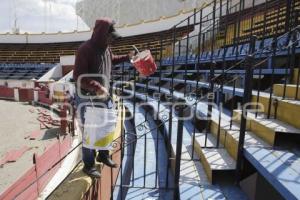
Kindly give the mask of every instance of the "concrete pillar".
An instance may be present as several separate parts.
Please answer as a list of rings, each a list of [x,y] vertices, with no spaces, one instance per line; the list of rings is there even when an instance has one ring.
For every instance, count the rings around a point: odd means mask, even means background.
[[[34,101],[37,102],[38,102],[39,99],[38,90],[34,90]]]
[[[19,101],[19,89],[18,88],[14,88],[14,99],[15,101]]]

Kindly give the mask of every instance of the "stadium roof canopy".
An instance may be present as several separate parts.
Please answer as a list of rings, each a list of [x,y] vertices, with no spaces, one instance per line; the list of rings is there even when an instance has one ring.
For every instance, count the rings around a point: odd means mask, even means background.
[[[22,34],[14,34],[8,33],[4,34],[0,34],[0,43],[50,43],[69,42],[84,41],[90,38],[92,31],[87,31],[79,32],[75,31],[66,33],[62,32],[55,33],[27,34],[28,33]],[[130,25],[117,28],[121,35],[125,37],[149,33],[157,32],[170,29],[176,24],[180,22],[187,17],[193,13],[189,12],[185,13],[181,12],[175,16],[167,17],[161,17],[160,19],[141,23],[137,24]],[[182,23],[181,26],[187,25],[186,23]]]
[[[156,20],[164,16],[168,17],[173,16],[177,14],[182,11],[186,12],[195,8],[199,8],[206,2],[211,2],[211,0],[146,0],[86,0],[82,0],[76,3],[76,12],[85,22],[91,29],[94,25],[95,20],[101,17],[109,17],[115,20],[118,26],[122,26],[128,24],[134,24],[139,23],[143,21],[147,21]]]

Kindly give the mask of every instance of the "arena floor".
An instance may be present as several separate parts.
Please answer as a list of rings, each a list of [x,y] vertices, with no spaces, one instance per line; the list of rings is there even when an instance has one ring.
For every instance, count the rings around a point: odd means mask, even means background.
[[[34,131],[40,130],[40,125],[37,119],[38,115],[37,109],[43,110],[42,108],[33,106],[26,103],[16,102],[10,101],[0,100],[0,113],[1,117],[0,124],[0,161],[6,156],[7,152],[20,149],[23,147],[28,147],[29,149],[15,162],[6,163],[1,167],[0,165],[0,193],[1,193],[27,171],[33,164],[33,155],[36,151],[36,153],[41,154],[44,150],[51,142],[56,140],[56,134],[59,130],[56,128],[48,129],[43,129],[41,133],[35,140],[25,139],[26,137]]]

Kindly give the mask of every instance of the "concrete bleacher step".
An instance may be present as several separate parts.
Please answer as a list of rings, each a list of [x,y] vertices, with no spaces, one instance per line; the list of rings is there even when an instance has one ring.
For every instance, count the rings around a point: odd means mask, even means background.
[[[199,200],[197,199],[205,200],[210,198],[213,199],[226,199],[221,189],[217,186],[211,184],[207,175],[204,168],[205,168],[202,161],[201,164],[197,161],[193,161],[191,157],[191,153],[192,149],[191,145],[188,146],[184,145],[182,147],[182,154],[180,166],[181,166],[180,171],[179,190],[181,199],[192,199]],[[176,145],[172,145],[174,150],[176,149]],[[194,159],[199,159],[197,155],[195,155]],[[175,162],[172,166],[173,172]]]
[[[205,200],[212,199],[225,200],[226,198],[222,193],[220,189],[218,190],[215,189],[215,186],[211,186],[207,185],[199,186],[199,191],[190,189],[189,185],[182,185],[180,188],[180,199],[185,200]],[[159,199],[166,200],[173,199],[173,196],[163,196],[161,193],[165,190],[163,189],[158,189],[138,188],[130,188],[127,193],[127,196],[123,199],[128,200],[155,199]]]
[[[179,186],[180,198],[183,199],[197,199],[201,198],[202,194],[201,196],[202,190],[201,192],[200,184],[208,185],[209,184],[205,176],[200,177],[198,173],[198,169],[196,167],[195,163],[191,159],[191,157],[185,145],[183,145],[182,148],[181,160],[180,165],[180,173]],[[174,159],[171,165],[173,173],[175,172],[175,161]],[[176,150],[176,145],[172,145],[172,151],[175,152]],[[177,155],[172,155],[175,156]]]
[[[213,134],[209,133],[196,133],[195,136],[194,145],[195,151],[200,158],[201,162],[202,163],[209,180],[212,183],[216,183],[218,179],[226,174],[231,174],[235,171],[236,164],[235,160],[229,155],[226,149],[225,150],[222,144],[217,149],[217,141]]]
[[[225,148],[231,157],[235,160],[237,159],[238,146],[240,133],[240,128],[239,124],[233,121],[230,126],[230,120],[231,118],[227,115],[223,113],[220,114],[218,110],[213,108],[213,110],[210,122],[210,129],[211,135],[209,135],[207,142],[208,148],[210,144],[216,144],[216,138],[218,138],[218,133],[219,135],[220,142],[219,146]],[[244,146],[246,148],[250,146],[271,147],[267,143],[250,131],[246,131],[245,135],[245,139]],[[200,115],[202,116],[207,114],[207,105],[203,103],[199,103],[198,110]],[[202,134],[202,146],[204,143],[204,137]],[[219,118],[221,115],[220,126],[219,125]],[[215,138],[212,143],[211,137]]]
[[[278,103],[277,114],[277,118],[290,124],[298,128],[299,126],[298,120],[293,120],[296,118],[298,118],[299,108],[299,102],[294,100],[279,100]],[[269,96],[267,93],[260,93],[260,102],[263,103],[265,108],[267,108],[268,102],[263,100],[268,100]],[[292,107],[289,112],[282,112],[281,110],[285,110],[286,111],[287,107]],[[228,135],[227,133],[225,134],[221,134],[221,141],[224,136],[224,135]],[[181,95],[177,95],[178,91],[177,93],[175,92],[174,96],[183,96]],[[226,143],[227,142],[230,141],[227,137]],[[237,155],[234,153],[229,153],[232,155]],[[164,92],[164,88],[162,88],[161,91]],[[253,92],[253,95],[257,93]],[[271,115],[274,111],[272,110]],[[231,148],[227,146],[225,146],[228,148]],[[256,100],[252,100],[255,101],[256,103]],[[258,139],[257,137],[256,141]],[[247,133],[246,136],[247,138]],[[230,149],[229,152],[231,151]]]
[[[217,121],[212,120],[211,126],[213,133],[208,133],[207,135],[206,148],[203,148],[205,144],[205,133],[200,133],[196,134],[195,139],[194,146],[195,144],[195,150],[200,157],[205,170],[208,176],[209,180],[213,183],[224,176],[228,175],[233,174],[236,167],[236,163],[238,148],[238,143],[240,131],[238,130],[240,126],[233,124],[231,129],[229,129],[229,123],[223,122],[220,131],[220,148],[215,148],[217,144],[216,138],[217,134],[216,128],[218,125]],[[245,137],[245,141],[244,148],[253,147],[269,147],[269,145],[264,142],[252,133],[247,131]]]
[[[297,84],[298,80],[299,73],[299,69],[295,69],[293,74],[293,78],[292,82],[293,84]]]
[[[201,199],[201,196],[205,196],[206,190],[203,188],[201,189],[200,185],[209,185],[209,182],[202,166],[197,164],[197,161],[193,161],[191,154],[190,136],[189,131],[184,123],[183,134],[183,141],[180,167],[180,195],[182,199]],[[178,122],[177,117],[173,116],[171,129],[172,133],[170,135],[169,121],[163,122],[164,127],[166,131],[169,136],[171,135],[170,142],[171,140],[171,154],[173,158],[177,157],[176,156],[176,152],[177,130]],[[164,116],[169,116],[169,108],[165,107],[164,105],[160,105],[160,112],[159,117],[161,120],[165,120]],[[150,103],[156,112],[158,107],[157,101],[151,101]],[[172,159],[171,162],[171,168],[174,174],[175,172],[175,159]],[[219,195],[216,196],[220,196],[222,193],[219,194],[219,190],[216,186],[215,193]],[[213,187],[211,187],[209,192],[213,191]]]
[[[286,98],[295,99],[300,99],[300,85],[298,85],[298,89],[296,84],[274,84],[273,87],[274,95],[276,96],[283,97],[284,93]],[[296,95],[296,91],[298,90],[297,96]]]
[[[134,120],[136,137],[137,137],[135,146],[134,155],[134,170],[135,168],[134,175],[131,179],[130,185],[134,185],[136,187],[145,187],[152,188],[159,184],[154,181],[159,181],[159,176],[156,180],[156,170],[160,171],[164,169],[156,169],[157,163],[155,162],[161,162],[161,159],[157,160],[156,157],[157,148],[161,148],[161,152],[164,149],[162,136],[159,134],[157,129],[155,129],[156,125],[150,115],[145,110],[140,107],[136,107],[135,113],[133,113],[133,105],[126,102],[126,106],[135,116]],[[157,142],[160,143],[158,147],[156,146]],[[163,174],[162,172],[159,174]]]
[[[229,184],[230,185],[219,185],[219,187],[215,184],[212,185],[205,168],[205,164],[201,159],[201,158],[196,151],[195,146],[194,149],[194,153],[193,155],[192,134],[194,131],[194,127],[192,123],[192,122],[187,120],[184,124],[185,127],[188,132],[185,138],[190,138],[185,140],[186,149],[187,149],[189,153],[189,157],[192,158],[192,154],[193,156],[194,161],[193,163],[197,169],[198,174],[200,179],[200,188],[202,195],[203,199],[222,199],[225,195],[226,199],[246,199],[244,194],[237,188],[236,187]],[[214,175],[216,182],[220,182],[224,181],[224,177],[228,177],[233,177],[231,171],[232,170],[228,171],[220,170],[221,174],[225,176],[223,177],[221,176],[216,176],[216,172]],[[195,136],[199,138],[199,136],[203,136],[196,128]],[[211,140],[209,145],[209,142],[207,142],[207,145],[212,147],[212,145],[215,145],[213,140]],[[200,143],[204,144],[204,140],[202,138]],[[212,135],[208,135],[208,137],[213,137]],[[182,198],[185,199],[190,199],[188,198]],[[199,160],[200,162],[197,161]]]
[[[203,169],[201,174],[201,166],[197,165],[191,158],[189,151],[185,145],[183,145],[182,150],[182,154],[180,176],[180,181],[179,185],[181,199],[206,199],[210,197],[210,196],[222,199],[226,199],[225,198],[218,186],[210,186]],[[137,170],[139,166],[135,166],[135,178],[132,183],[134,182],[134,187],[131,187],[128,189],[126,199],[130,197],[135,193],[135,187],[143,187],[143,173],[138,171]],[[143,165],[144,158],[139,156],[140,152],[144,153],[144,147],[139,144],[145,140],[143,138],[141,141],[137,141],[136,150],[134,161],[135,165],[139,163]],[[164,192],[158,189],[154,189],[150,191],[146,190],[145,191],[141,190],[142,195],[146,197],[150,198],[163,195],[167,195],[166,191]],[[176,147],[176,135],[177,131],[175,127],[177,127],[177,123],[174,119],[174,124],[172,130],[173,134],[172,140],[171,151],[172,157],[175,157]],[[147,169],[147,187],[154,187],[154,180],[155,172],[151,172]],[[142,123],[145,119],[144,112],[138,110],[136,114],[136,123]],[[167,167],[167,158],[164,159],[163,158],[160,151],[160,163],[162,158],[164,160],[163,167]],[[171,160],[171,169],[174,173],[175,160]],[[159,176],[165,178],[166,171],[161,171],[160,169]],[[165,181],[161,181],[159,177],[159,184],[161,187],[165,187]],[[147,139],[147,149],[154,149],[148,145],[151,138]],[[151,101],[151,105],[156,108],[156,102]],[[161,105],[161,111],[165,109],[165,112],[168,113],[168,110]],[[137,127],[137,137],[142,130]],[[155,160],[151,159],[148,161],[151,162],[155,167]],[[163,124],[168,131],[168,122]],[[152,156],[147,155],[147,160]],[[128,104],[125,105],[132,110]],[[173,176],[170,173],[169,178]],[[141,198],[137,196],[136,199],[140,199]],[[162,112],[160,116],[164,116]],[[148,116],[148,120],[152,121],[151,120]],[[137,95],[141,98],[143,96]],[[154,144],[156,142],[152,139]],[[150,124],[154,125],[153,123]]]
[[[179,187],[181,199],[202,199],[204,200],[210,198],[225,199],[224,195],[218,186],[211,185],[207,177],[204,169],[202,165],[198,161],[194,161],[191,156],[191,127],[185,121],[183,132],[183,138],[182,153],[180,175],[180,187]],[[169,108],[161,104],[159,108],[159,113],[158,117],[163,121],[163,125],[165,130],[167,134],[172,136],[171,141],[171,152],[173,159],[176,155],[176,151],[177,131],[178,121],[176,116],[174,114],[172,121],[172,132],[170,135],[169,125],[169,121],[165,121],[165,116],[169,116]],[[158,112],[158,102],[152,98],[148,97],[148,104],[153,108],[155,112]],[[171,168],[174,174],[175,164],[175,158],[171,162]],[[137,97],[145,100],[145,95],[139,94],[138,92]],[[195,160],[198,157],[195,155]]]
[[[144,199],[142,200],[151,199],[172,199],[173,195],[164,195],[164,189],[157,189],[143,188],[139,188],[131,187],[130,189],[129,187],[126,197],[120,198],[117,199],[120,200],[139,200]],[[115,188],[116,189],[118,189],[119,186]]]
[[[280,151],[272,149],[272,147],[257,136],[252,132],[246,131],[245,138],[244,150],[244,154],[246,158],[256,169],[285,199],[299,199],[300,194],[299,191],[300,181],[299,183],[300,173],[300,157],[288,151]],[[220,141],[228,151],[232,157],[236,159],[239,135],[239,124],[233,122],[230,130],[230,123],[229,118],[222,114],[221,117],[222,117],[220,131]],[[216,136],[218,132],[218,120],[219,112],[214,110],[212,115],[211,132]],[[272,126],[272,124],[266,124],[271,126],[271,128],[277,128]],[[201,108],[205,107],[201,103]],[[285,128],[289,128],[288,124]],[[249,126],[252,124],[248,122]],[[249,114],[253,117],[253,114]]]
[[[204,147],[201,145],[204,141],[202,140],[205,138],[202,133],[195,135],[195,138],[194,145],[195,151],[200,158],[202,164],[210,182],[212,183],[216,183],[218,179],[226,174],[233,174],[236,166],[236,163],[224,148],[208,147],[209,148]],[[215,141],[211,141],[213,137],[208,140],[210,141],[206,143],[210,146],[214,143],[216,143]]]
[[[271,145],[275,146],[279,145],[280,141],[280,138],[285,137],[292,134],[298,137],[300,137],[300,129],[295,128],[295,127],[276,119],[271,119],[273,118],[268,119],[266,115],[260,113],[256,118],[254,113],[248,112],[247,115],[247,129],[251,131],[261,138],[266,142]],[[242,110],[234,110],[234,118],[233,118],[235,122],[240,122],[241,114]]]
[[[122,173],[123,175],[122,184],[120,182],[120,177],[118,180],[117,185],[127,185],[127,187],[116,187],[114,191],[114,199],[141,199],[154,198],[158,197],[164,199],[170,199],[173,193],[171,189],[167,190],[168,189],[160,190],[159,188],[166,188],[166,174],[168,169],[169,171],[169,183],[173,183],[173,176],[167,166],[167,154],[165,150],[164,140],[156,128],[156,126],[151,116],[143,108],[136,108],[136,114],[135,123],[130,126],[126,125],[125,130],[126,128],[128,134],[127,137],[132,137],[125,140],[132,145],[126,146],[123,162]],[[133,104],[130,102],[125,102],[125,105],[130,113],[133,114]],[[149,129],[141,129],[139,125],[143,125],[147,117],[147,126]],[[144,131],[150,132],[146,136],[136,140],[136,137],[138,138],[146,132]],[[156,160],[156,154],[159,150],[159,155]],[[137,135],[133,136],[135,131]],[[131,141],[136,141],[135,144]]]
[[[249,147],[244,150],[244,154],[246,158],[257,170],[276,190],[284,199],[293,200],[300,199],[300,189],[299,191],[300,185],[300,158],[294,154],[290,152],[286,151],[274,150],[269,148],[253,147]]]
[[[230,124],[227,120],[223,120],[221,121],[220,132],[220,142],[227,151],[231,157],[235,160],[237,160],[238,148],[239,139],[240,133],[239,126],[234,121],[230,129]],[[249,131],[245,131],[245,138],[244,147],[246,148],[250,146],[263,147],[269,147],[269,145],[253,133]],[[211,131],[214,136],[217,137],[218,133],[218,121],[212,120],[211,127]]]
[[[194,127],[192,123],[188,120],[184,122],[183,137],[183,141],[182,158],[184,158],[181,162],[181,166],[184,166],[184,168],[181,167],[180,191],[180,195],[181,199],[227,199],[225,198],[234,199],[246,199],[244,193],[240,191],[240,189],[230,184],[226,186],[212,185],[209,181],[203,166],[204,166],[196,152],[194,152],[194,156],[192,160],[192,138]],[[146,101],[146,95],[141,93],[136,92],[136,97],[147,102],[154,110],[154,114],[158,112],[158,101],[150,97],[148,97]],[[172,157],[176,156],[175,155],[176,145],[176,137],[172,137],[178,135],[177,134],[177,121],[174,116],[172,126],[172,136],[171,142],[172,146]],[[169,115],[168,105],[160,104],[159,111],[159,117],[162,121],[168,120],[164,117]],[[168,121],[166,121],[163,126],[165,130],[166,135],[169,135],[169,125]],[[173,94],[177,97],[183,97],[183,93],[176,92]],[[124,92],[129,94],[133,94],[133,91],[125,89]],[[168,94],[169,90],[162,88],[164,93]],[[189,179],[192,177],[197,177],[201,180],[197,182],[197,179]],[[187,149],[189,154],[185,153],[185,149]],[[199,104],[199,108],[204,106]],[[191,170],[185,170],[186,168]],[[188,176],[184,175],[188,174]]]
[[[300,117],[300,100],[283,99],[275,97],[272,98],[271,106],[271,110],[270,114],[271,116],[275,116],[275,111],[276,113],[276,118],[281,121],[285,122],[300,129],[300,123],[298,120],[294,120]],[[264,93],[260,95],[259,99],[259,103],[261,103],[263,107],[263,112],[268,115],[269,105],[269,94]],[[257,102],[257,99],[255,95],[252,100],[253,102]]]

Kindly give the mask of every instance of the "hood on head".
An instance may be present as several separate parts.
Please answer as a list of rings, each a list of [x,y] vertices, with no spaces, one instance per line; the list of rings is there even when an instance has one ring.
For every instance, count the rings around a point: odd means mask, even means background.
[[[107,38],[109,31],[111,27],[114,23],[111,19],[107,18],[102,18],[98,20],[96,20],[91,39],[92,43],[99,49],[106,49],[107,47]]]

